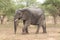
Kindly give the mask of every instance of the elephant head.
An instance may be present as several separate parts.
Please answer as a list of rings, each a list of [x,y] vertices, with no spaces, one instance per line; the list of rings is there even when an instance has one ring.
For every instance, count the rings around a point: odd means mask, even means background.
[[[22,14],[20,10],[18,10],[15,12],[14,21],[14,32],[16,33],[18,22],[18,20],[22,18]]]
[[[28,12],[25,12],[28,10],[24,9],[20,10],[22,9],[20,9],[15,12],[14,21],[14,31],[16,35],[17,26],[18,24],[18,20],[22,19],[25,20],[27,15],[28,14],[24,14]]]

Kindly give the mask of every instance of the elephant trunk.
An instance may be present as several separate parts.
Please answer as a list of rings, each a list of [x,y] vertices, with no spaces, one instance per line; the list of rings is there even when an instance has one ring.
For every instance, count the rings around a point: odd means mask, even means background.
[[[16,34],[17,27],[18,23],[17,24],[18,19],[14,19],[14,33]]]

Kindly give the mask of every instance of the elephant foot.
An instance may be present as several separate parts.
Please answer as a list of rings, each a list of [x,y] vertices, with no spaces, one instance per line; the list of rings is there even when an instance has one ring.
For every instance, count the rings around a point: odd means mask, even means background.
[[[47,33],[46,29],[43,29],[43,33]]]
[[[44,32],[42,33],[46,33],[48,32]]]
[[[22,32],[22,34],[29,34],[29,32]]]
[[[27,32],[26,30],[26,34],[29,34],[28,30]]]
[[[22,32],[22,34],[28,34],[30,33]]]
[[[27,34],[29,34],[29,32],[24,33]]]
[[[22,34],[29,34],[28,29],[22,29]]]

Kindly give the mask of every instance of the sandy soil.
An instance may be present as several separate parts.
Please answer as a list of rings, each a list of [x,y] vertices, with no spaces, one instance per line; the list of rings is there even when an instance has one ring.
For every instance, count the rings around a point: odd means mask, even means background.
[[[22,26],[24,25],[20,24],[17,29],[17,33],[15,35],[14,32],[13,27],[13,23],[9,22],[8,24],[3,24],[1,25],[0,23],[0,40],[60,40],[60,32],[59,34],[60,30],[60,26],[59,28],[60,25],[58,25],[58,28],[56,24],[55,26],[51,24],[47,25],[47,33],[45,34],[42,33],[42,28],[40,28],[40,30],[39,34],[35,34],[37,28],[36,27],[36,26],[31,25],[29,28],[29,34],[27,34],[23,35],[22,32]]]
[[[17,32],[18,33],[14,34],[13,23],[14,22],[6,22],[5,20],[4,24],[0,24],[0,40],[60,40],[60,21],[58,20],[57,19],[58,23],[59,24],[54,25],[54,23],[51,17],[46,19],[47,23],[46,21],[47,31],[47,33],[45,34],[42,33],[42,28],[40,28],[39,33],[40,34],[35,34],[37,27],[32,25],[30,26],[29,27],[29,34],[25,34],[25,35],[22,34],[22,30],[23,24],[20,23],[18,27],[17,28]]]

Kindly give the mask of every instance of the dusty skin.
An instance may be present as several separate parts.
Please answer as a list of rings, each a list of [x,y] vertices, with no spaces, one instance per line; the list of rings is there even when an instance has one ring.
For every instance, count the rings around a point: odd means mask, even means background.
[[[24,25],[22,23],[19,23],[18,29],[16,34],[14,34],[14,30],[13,30],[13,22],[10,22],[11,21],[7,22],[8,23],[0,24],[0,40],[60,40],[60,23],[57,24],[55,25],[53,23],[49,21],[49,22],[47,22],[46,26],[47,25],[47,33],[45,34],[42,33],[42,28],[40,28],[40,31],[39,34],[35,34],[35,31],[36,31],[36,26],[32,25],[29,27],[29,34],[26,34],[24,35],[22,34],[22,26]],[[47,20],[48,21],[48,20]],[[49,22],[50,22],[50,23]]]

